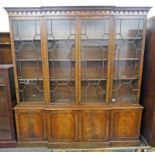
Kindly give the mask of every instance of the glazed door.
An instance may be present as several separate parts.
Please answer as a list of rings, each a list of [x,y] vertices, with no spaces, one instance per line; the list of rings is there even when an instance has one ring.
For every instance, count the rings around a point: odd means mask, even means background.
[[[80,37],[81,35],[80,48],[80,53],[81,65],[80,63],[81,71],[81,76],[80,74],[81,82],[81,103],[84,104],[102,104],[107,102],[107,98],[108,92],[107,94],[107,89],[108,81],[107,83],[108,75],[108,57],[109,51],[110,25],[110,18],[106,17],[101,17],[103,18],[92,19],[94,18],[82,18],[81,21],[81,32]]]
[[[14,52],[15,62],[16,66],[17,76],[18,90],[17,90],[19,95],[18,95],[17,99],[21,102],[43,102],[44,100],[43,82],[42,61],[41,43],[40,24],[40,20],[39,18],[35,19],[27,19],[23,18],[25,19],[14,20],[12,21],[14,45]]]
[[[5,79],[4,75],[0,72],[0,138],[1,140],[5,139],[3,140],[7,139],[11,139],[10,125],[9,118],[8,107],[6,91],[7,91]]]
[[[123,102],[134,103],[138,103],[140,90],[142,66],[143,54],[143,49],[144,23],[144,19],[138,18],[138,17],[134,19],[135,18],[129,19],[124,17],[120,17],[115,19],[115,42],[114,61],[113,80],[112,97],[112,101],[115,102]]]
[[[50,19],[46,19],[47,37],[47,47],[49,67],[49,79],[50,91],[50,102],[53,104],[75,104],[76,102],[76,72],[75,70],[76,66],[76,62],[75,49],[76,51],[75,42],[75,35],[76,37],[75,28],[75,19],[54,19],[48,18]]]

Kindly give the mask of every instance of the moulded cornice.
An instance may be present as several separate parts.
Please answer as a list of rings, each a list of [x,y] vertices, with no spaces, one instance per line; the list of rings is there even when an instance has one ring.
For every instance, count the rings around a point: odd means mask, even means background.
[[[48,15],[76,15],[91,14],[96,15],[100,14],[115,15],[147,15],[148,12],[151,7],[124,7],[106,6],[63,6],[65,7],[59,6],[51,7],[47,6],[44,7],[6,7],[5,9],[8,13],[9,16],[28,16],[35,15],[39,16]]]

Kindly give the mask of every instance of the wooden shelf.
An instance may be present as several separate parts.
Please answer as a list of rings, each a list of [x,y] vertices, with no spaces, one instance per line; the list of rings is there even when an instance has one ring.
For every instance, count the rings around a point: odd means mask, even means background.
[[[7,42],[5,43],[0,43],[0,46],[5,46],[9,45],[10,47],[11,43]]]
[[[133,80],[131,79],[135,80],[139,79],[138,75],[137,77],[125,77],[121,76],[123,77],[117,77],[119,78],[115,77],[114,76],[113,80]],[[105,78],[81,78],[81,81],[104,81],[108,79]],[[56,79],[50,78],[50,81],[75,81],[75,79],[65,78],[61,78],[63,79],[59,78],[54,78]],[[41,81],[44,79],[42,78],[38,78],[40,79],[34,78],[20,78],[17,80],[22,81],[26,80],[33,81]]]
[[[0,87],[5,87],[6,85],[2,83],[0,83]]]
[[[117,40],[141,40],[143,38],[141,37],[127,37],[123,38],[119,37],[120,38],[114,38]]]
[[[138,58],[121,58],[117,59],[116,57],[115,61],[137,61],[141,59]]]
[[[93,40],[98,40],[96,41],[101,40],[108,40],[109,38],[110,37],[104,38],[99,38],[101,39],[97,38],[98,39],[92,38],[90,38],[86,39],[88,38],[83,38],[81,37],[81,40],[88,40],[86,41]],[[85,34],[81,35],[82,36],[85,36],[83,35]]]
[[[81,81],[104,81],[108,79],[103,78],[105,79],[86,79],[82,78]],[[50,79],[50,81],[75,81],[75,79]]]
[[[97,59],[93,58],[95,59],[91,58],[93,59],[81,59],[81,62],[88,61],[93,61],[91,62],[96,61],[108,61],[108,59]],[[50,63],[52,61],[75,61],[75,59],[49,59]]]
[[[84,59],[80,60],[83,62],[84,61],[93,61],[91,62],[96,61],[108,61],[108,59],[103,59],[105,58],[101,59],[95,59],[91,58],[93,59]]]
[[[116,61],[137,61],[141,59],[138,58],[122,58],[118,59],[113,59]],[[91,62],[96,61],[108,61],[108,59],[95,59],[91,58],[93,59],[84,59],[80,60],[83,62],[88,61],[90,62],[93,61]],[[49,59],[50,62],[55,61],[53,62],[61,61],[59,62],[63,61],[61,62],[66,61],[75,61],[75,59]],[[33,61],[42,61],[42,59],[16,59],[16,61],[28,61],[26,62]]]
[[[0,64],[12,64],[12,59],[11,48],[10,33],[9,32],[5,33],[1,32],[0,35]]]
[[[39,48],[35,48],[35,52],[33,53],[41,53],[41,49]],[[16,53],[20,53],[21,51],[22,50],[16,49],[15,48]],[[34,49],[34,45],[32,48]],[[29,47],[30,47],[30,46],[29,45]]]
[[[54,41],[52,42],[56,41],[54,42],[63,41],[74,41],[75,39],[62,38],[58,39],[49,39],[46,41]]]
[[[43,93],[45,91],[43,90],[38,90],[39,93]],[[22,89],[18,89],[18,90],[21,94],[23,91]],[[39,95],[33,94],[37,96]]]
[[[140,78],[138,77],[125,77],[121,76],[123,77],[117,77],[119,78],[115,77],[114,80],[133,80],[131,79],[136,80]]]
[[[143,38],[141,37],[125,37],[123,38],[119,37],[114,38],[117,40],[139,40]],[[92,39],[88,38],[89,39],[82,39],[81,37],[82,42],[84,40],[90,41],[88,40],[109,40],[109,38],[96,39]]]
[[[43,79],[41,78],[38,79],[34,78],[18,78],[19,81],[25,81],[23,80],[32,81],[43,81]]]
[[[42,102],[45,102],[42,100],[43,98],[43,92],[40,92],[38,96],[38,94],[35,95],[35,97],[25,96],[24,100],[21,99],[21,103],[24,103],[22,104],[26,103],[25,104],[30,103],[32,103],[30,104],[32,105],[29,107],[33,108],[31,107],[32,106],[34,105],[37,104],[37,105],[46,104]],[[40,95],[41,93],[42,95]],[[40,99],[40,98],[41,98],[42,99]]]
[[[91,79],[83,78],[80,80],[85,81],[106,81],[107,79],[106,78],[96,79]]]
[[[73,61],[74,63],[75,59],[49,59],[50,63],[51,62],[55,61],[53,62],[57,61],[61,61],[59,62],[63,61],[61,62],[66,61],[68,62]]]
[[[16,61],[23,61],[27,62],[34,61],[42,61],[42,59],[16,59]]]
[[[138,89],[133,89],[133,91],[138,91]]]
[[[48,39],[48,41],[54,41],[52,42],[56,41],[54,42],[61,41],[74,41],[75,39],[61,38],[59,39]],[[91,38],[86,39],[85,37],[83,40],[81,36],[81,39],[82,41],[85,40],[87,41],[92,40],[98,41],[103,40],[108,40],[110,38],[103,38],[99,39]],[[83,36],[85,35],[80,35]]]
[[[22,39],[22,36],[21,39],[14,39],[15,43],[16,41],[23,42],[27,42],[40,41],[41,43],[41,39],[35,39],[34,41],[34,38]]]
[[[50,78],[50,81],[75,81],[75,79],[68,79],[70,78],[66,79],[54,79]]]

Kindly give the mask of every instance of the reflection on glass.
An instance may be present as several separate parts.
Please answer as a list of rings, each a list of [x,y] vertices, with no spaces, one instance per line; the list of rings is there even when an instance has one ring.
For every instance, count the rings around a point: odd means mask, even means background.
[[[143,28],[144,24],[143,26],[144,21],[142,20],[133,20],[117,19],[116,22],[116,36],[115,55],[114,72],[113,76],[114,74],[113,80],[114,78],[113,85],[113,96],[112,101],[127,102],[136,102],[137,100],[138,91],[139,73],[139,64],[141,52],[142,48],[141,49],[142,44]]]
[[[74,104],[75,102],[75,20],[47,20],[47,25],[48,45],[48,52],[49,64],[50,82],[51,102],[54,103],[59,103],[63,104],[67,103]]]
[[[28,79],[30,80],[19,80],[19,93],[21,102],[30,102],[34,101],[38,102],[43,101],[43,86],[42,81],[36,80],[32,80]]]
[[[81,25],[81,76],[81,80],[82,78],[81,87],[81,99],[82,103],[101,103],[105,102],[106,96],[106,89],[107,69],[108,48],[109,36],[109,20],[107,19],[99,19],[101,20],[95,19],[97,20],[82,20]]]
[[[25,21],[19,20],[15,20],[17,21],[13,21],[14,44],[15,45],[16,57],[17,72],[19,87],[19,91],[20,101],[23,102],[39,102],[43,101],[43,91],[42,86],[43,88],[42,71],[41,51],[40,36],[40,21],[38,20],[29,20]]]

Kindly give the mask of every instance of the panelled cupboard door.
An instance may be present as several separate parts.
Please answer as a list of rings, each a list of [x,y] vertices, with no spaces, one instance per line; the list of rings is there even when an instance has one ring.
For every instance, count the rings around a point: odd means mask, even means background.
[[[112,140],[131,139],[137,139],[139,138],[140,126],[142,110],[142,108],[138,108],[140,109],[113,109],[111,112],[111,121],[110,138]]]
[[[81,141],[90,142],[88,141],[99,142],[107,141],[109,136],[109,123],[110,111],[108,110],[96,110],[86,111],[86,110],[81,112],[81,122],[80,126],[81,130]]]
[[[16,110],[16,122],[18,138],[19,139],[23,141],[32,141],[45,140],[46,138],[45,121],[45,114],[43,110],[31,110],[27,109],[25,110]]]
[[[48,132],[48,139],[49,141],[62,142],[68,142],[77,141],[78,139],[78,113],[77,115],[76,111],[48,111],[47,114]]]

